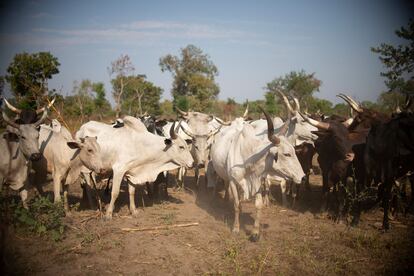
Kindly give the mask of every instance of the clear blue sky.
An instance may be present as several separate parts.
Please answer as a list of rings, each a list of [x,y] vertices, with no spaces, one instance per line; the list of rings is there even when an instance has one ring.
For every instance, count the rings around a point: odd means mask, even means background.
[[[71,93],[74,81],[88,78],[94,81],[104,81],[108,97],[111,91],[107,67],[122,54],[129,54],[138,74],[147,74],[148,79],[164,89],[163,98],[171,98],[170,92],[172,80],[169,73],[162,73],[158,64],[160,57],[169,53],[178,55],[180,49],[192,43],[208,54],[219,69],[218,81],[221,90],[220,99],[234,98],[239,102],[249,99],[253,100],[263,98],[266,83],[293,70],[304,70],[309,73],[314,72],[323,83],[318,97],[327,99],[336,103],[341,101],[334,96],[340,92],[346,92],[360,100],[376,100],[381,91],[385,90],[384,79],[379,75],[383,68],[377,56],[370,52],[370,48],[384,42],[395,44],[400,43],[393,32],[401,26],[407,25],[410,15],[414,14],[413,4],[406,1],[211,1],[35,1],[11,1],[0,4],[0,75],[4,74],[14,55],[21,52],[49,51],[58,58],[61,64],[60,73],[53,78],[49,87],[63,90],[63,94]]]

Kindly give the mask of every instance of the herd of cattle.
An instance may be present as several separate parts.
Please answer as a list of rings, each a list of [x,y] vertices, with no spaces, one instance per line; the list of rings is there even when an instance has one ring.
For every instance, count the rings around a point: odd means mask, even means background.
[[[259,239],[261,210],[268,202],[269,185],[275,181],[280,182],[283,204],[288,190],[294,203],[300,187],[304,186],[308,191],[313,155],[317,153],[323,181],[321,210],[332,210],[337,221],[343,220],[350,212],[353,226],[358,224],[363,202],[355,199],[369,188],[376,187],[376,203],[382,202],[384,212],[383,228],[388,230],[391,191],[397,179],[408,176],[414,192],[414,144],[414,115],[410,111],[411,100],[407,101],[402,111],[389,115],[363,107],[351,98],[343,94],[338,95],[350,105],[356,115],[350,118],[309,115],[301,112],[298,100],[293,97],[291,102],[283,93],[279,93],[287,108],[288,118],[284,121],[278,117],[273,118],[262,109],[265,119],[249,120],[247,107],[243,117],[226,122],[215,116],[197,112],[185,112],[178,109],[180,120],[174,122],[160,121],[150,116],[139,118],[126,116],[112,124],[90,121],[81,126],[74,139],[69,131],[54,118],[50,124],[44,124],[53,101],[49,105],[37,110],[22,110],[13,106],[5,98],[2,116],[8,127],[0,138],[0,189],[5,182],[14,190],[19,191],[23,204],[27,208],[27,189],[29,184],[34,184],[42,193],[42,184],[53,177],[54,201],[61,201],[61,191],[63,187],[64,205],[68,210],[68,186],[82,178],[87,189],[96,188],[96,177],[112,179],[111,199],[105,215],[108,219],[112,217],[115,202],[119,194],[122,181],[128,184],[130,211],[135,217],[138,213],[134,201],[136,185],[147,185],[159,179],[169,171],[179,169],[176,182],[183,186],[186,169],[194,168],[197,186],[199,182],[199,169],[204,166],[207,187],[214,188],[221,180],[234,205],[234,216],[233,232],[239,232],[240,201],[255,198],[256,215],[251,240]],[[6,106],[17,115],[15,119],[10,119],[5,112]],[[354,186],[353,200],[350,200],[348,185]]]

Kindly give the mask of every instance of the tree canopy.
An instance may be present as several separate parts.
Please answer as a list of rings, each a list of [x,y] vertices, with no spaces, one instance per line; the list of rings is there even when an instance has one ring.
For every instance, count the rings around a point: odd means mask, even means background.
[[[379,58],[387,69],[386,73],[385,71],[380,74],[386,78],[385,82],[390,91],[399,91],[405,93],[414,93],[414,77],[413,73],[414,67],[414,20],[410,19],[407,27],[402,27],[394,33],[400,38],[404,40],[403,44],[395,46],[389,44],[383,43],[378,47],[372,47],[371,51],[380,55]]]
[[[48,93],[48,80],[52,78],[54,75],[59,73],[59,68],[60,64],[57,58],[53,56],[50,52],[40,52],[31,54],[24,52],[25,53],[16,54],[9,66],[5,78],[10,85],[13,93],[18,100],[21,101],[21,106],[26,104],[33,107],[37,104],[40,104]]]
[[[184,48],[182,48],[180,57],[174,56],[170,54],[160,58],[159,64],[162,72],[169,71],[173,77],[173,85],[171,93],[174,99],[174,104],[180,107],[186,106],[199,111],[204,111],[211,107],[213,101],[219,93],[219,87],[214,78],[218,75],[218,70],[208,55],[203,53],[202,50],[193,45],[189,45]],[[187,97],[184,101],[183,97]]]
[[[137,75],[135,76],[119,77],[113,80],[112,83],[115,90],[120,90],[120,86],[124,83],[124,91],[121,97],[122,101],[121,109],[124,113],[136,116],[140,116],[146,112],[149,114],[158,115],[160,114],[160,99],[162,92],[161,88],[156,86],[151,82],[147,80],[145,75]]]

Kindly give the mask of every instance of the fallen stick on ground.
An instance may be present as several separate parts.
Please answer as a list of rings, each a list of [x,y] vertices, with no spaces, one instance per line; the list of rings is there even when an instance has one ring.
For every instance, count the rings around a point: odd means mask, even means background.
[[[142,231],[161,230],[167,230],[173,228],[182,227],[197,226],[199,225],[198,221],[193,223],[179,224],[167,225],[151,227],[135,228],[121,228],[122,231],[132,231],[130,232],[137,231]]]

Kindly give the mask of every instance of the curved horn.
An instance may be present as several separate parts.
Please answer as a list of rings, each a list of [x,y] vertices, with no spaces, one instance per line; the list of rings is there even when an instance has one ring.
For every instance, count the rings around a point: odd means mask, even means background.
[[[321,122],[318,121],[308,117],[308,116],[302,113],[300,113],[301,115],[307,122],[316,127],[324,130],[328,130],[330,126],[330,124],[329,123]]]
[[[4,98],[4,101],[9,109],[18,114],[19,114],[23,111],[22,110],[17,108],[12,105]]]
[[[11,120],[10,119],[7,115],[5,111],[3,109],[2,112],[3,120],[9,125],[15,128],[19,129],[19,125]]]
[[[282,126],[279,131],[278,134],[279,135],[285,136],[289,128],[291,117],[290,113],[287,119]]]
[[[363,112],[363,111],[359,104],[351,98],[348,96],[341,93],[342,94],[340,94],[336,96],[341,98],[349,104],[353,109],[359,113]]]
[[[42,117],[36,122],[34,124],[36,127],[43,123],[43,122],[47,117],[48,112],[46,108],[45,111],[43,113]]]
[[[188,116],[188,112],[185,112],[181,110],[177,107],[176,108],[176,109],[181,115],[185,117]]]
[[[277,145],[280,143],[280,139],[274,134],[274,127],[273,122],[269,114],[260,106],[259,107],[259,108],[264,114],[266,118],[268,127],[268,137],[269,141],[276,145]]]
[[[214,136],[217,132],[218,134],[218,132],[221,128],[222,126],[219,127],[213,130],[211,130],[207,136],[209,137]]]
[[[231,122],[226,122],[217,117],[214,117],[216,121],[220,123],[222,125],[228,126],[231,125]]]
[[[185,134],[192,138],[194,138],[195,135],[189,130],[185,128],[181,123],[180,125],[181,129],[183,130]]]
[[[175,120],[172,126],[171,126],[169,134],[170,134],[170,138],[174,140],[177,138],[177,135],[175,131]]]
[[[249,104],[247,103],[245,111],[243,115],[243,118],[246,119],[247,119],[248,114],[249,110]]]
[[[299,113],[300,109],[300,105],[299,100],[295,97],[293,97],[293,99],[295,103],[296,107],[296,111],[298,111]]]
[[[289,112],[293,113],[294,111],[287,98],[280,90],[277,90],[277,91],[281,96],[282,97]]]
[[[46,107],[48,109],[50,109],[54,103],[56,99],[56,97],[54,97],[52,101],[50,101],[48,105],[45,107],[40,108],[36,110],[36,113],[37,115],[45,111]]]
[[[347,119],[346,121],[342,122],[343,125],[348,128],[352,123],[354,119],[355,118],[350,117],[352,118]]]

